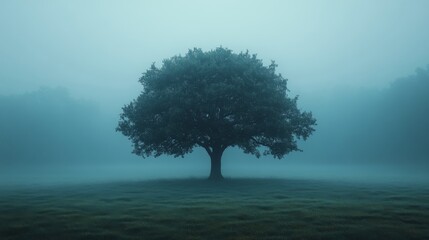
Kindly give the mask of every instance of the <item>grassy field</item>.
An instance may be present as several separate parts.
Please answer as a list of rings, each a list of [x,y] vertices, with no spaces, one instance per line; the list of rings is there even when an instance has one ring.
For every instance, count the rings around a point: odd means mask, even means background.
[[[340,183],[297,180],[261,179],[238,179],[215,182],[199,179],[188,179],[184,180],[168,180],[40,187],[3,188],[0,192],[0,239],[63,239],[234,239],[406,239],[429,239],[429,188],[424,186]]]

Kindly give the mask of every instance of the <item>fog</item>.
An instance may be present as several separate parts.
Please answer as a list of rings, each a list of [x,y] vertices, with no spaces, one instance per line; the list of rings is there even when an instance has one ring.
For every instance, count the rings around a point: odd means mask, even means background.
[[[291,95],[299,95],[298,107],[312,112],[317,120],[316,132],[306,141],[299,144],[303,152],[294,152],[280,160],[266,156],[259,159],[234,148],[227,149],[222,161],[223,175],[228,178],[259,177],[408,182],[428,183],[429,159],[429,56],[428,1],[196,1],[1,1],[0,6],[0,176],[1,185],[20,184],[51,184],[96,181],[118,181],[165,178],[206,178],[210,170],[210,159],[203,149],[196,148],[193,153],[181,158],[166,156],[143,159],[132,154],[132,147],[128,139],[115,131],[123,106],[136,98],[143,89],[138,80],[154,61],[160,67],[162,60],[198,47],[206,51],[222,46],[237,52],[249,50],[268,64],[274,59],[278,65],[278,71],[287,78]]]

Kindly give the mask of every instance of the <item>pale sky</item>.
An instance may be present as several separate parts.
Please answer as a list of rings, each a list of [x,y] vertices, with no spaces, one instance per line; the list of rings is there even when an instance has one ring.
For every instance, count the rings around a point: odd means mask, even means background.
[[[255,53],[267,63],[273,59],[279,64],[278,71],[289,79],[289,87],[293,93],[300,94],[303,101],[325,94],[342,87],[355,88],[383,88],[396,78],[412,74],[417,67],[423,67],[429,64],[429,1],[408,0],[400,1],[327,0],[323,1],[229,1],[225,0],[207,1],[57,1],[17,1],[0,1],[0,94],[12,94],[35,90],[42,86],[68,88],[72,95],[96,101],[103,106],[116,109],[135,98],[141,89],[138,79],[153,61],[160,65],[162,60],[177,54],[184,54],[190,48],[197,47],[208,50],[221,46],[229,48],[236,52],[248,50]]]

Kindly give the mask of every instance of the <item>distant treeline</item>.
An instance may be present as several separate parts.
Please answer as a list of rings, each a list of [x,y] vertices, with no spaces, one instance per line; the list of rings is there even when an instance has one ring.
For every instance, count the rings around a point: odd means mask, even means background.
[[[118,146],[112,147],[114,143],[114,126],[108,126],[95,104],[87,101],[77,100],[71,97],[67,90],[59,88],[42,88],[37,91],[19,95],[0,96],[0,164],[5,165],[36,164],[42,165],[49,164],[70,164],[86,162],[103,161],[110,157]]]
[[[374,145],[380,145],[381,151],[380,155],[386,158],[392,156],[404,161],[424,161],[429,162],[429,66],[425,69],[418,69],[415,75],[399,79],[392,84],[390,88],[386,90],[380,104],[380,111],[376,116],[379,121],[374,121],[376,128],[380,128],[379,134],[375,140]]]
[[[319,123],[315,136],[306,146],[303,156],[313,158],[318,158],[324,161],[367,163],[387,162],[408,163],[429,163],[429,66],[425,69],[418,69],[415,74],[395,80],[388,88],[381,90],[354,90],[343,92],[339,92],[323,103],[316,115]]]

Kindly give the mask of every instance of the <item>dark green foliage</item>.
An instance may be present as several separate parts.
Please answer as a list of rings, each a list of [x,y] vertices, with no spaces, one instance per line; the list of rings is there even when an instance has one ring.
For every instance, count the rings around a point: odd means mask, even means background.
[[[297,97],[288,97],[287,80],[275,71],[277,65],[273,62],[268,66],[264,66],[261,60],[247,52],[236,54],[224,47],[207,52],[197,49],[190,50],[185,56],[176,56],[163,61],[162,67],[158,68],[154,65],[144,73],[140,80],[144,89],[139,97],[124,107],[117,130],[129,138],[134,143],[134,153],[143,156],[167,154],[176,156],[182,156],[190,152],[197,146],[205,148],[212,158],[216,155],[220,158],[224,150],[228,147],[236,146],[259,157],[261,146],[266,147],[263,154],[269,154],[279,158],[292,151],[298,151],[297,139],[301,138],[306,139],[314,130],[315,120],[309,112],[301,112],[297,107]]]

